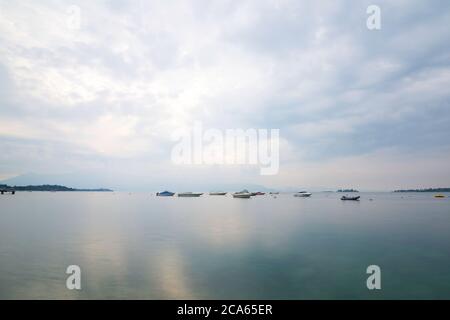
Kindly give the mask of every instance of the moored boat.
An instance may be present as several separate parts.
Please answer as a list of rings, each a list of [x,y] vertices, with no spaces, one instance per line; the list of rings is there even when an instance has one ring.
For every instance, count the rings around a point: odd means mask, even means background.
[[[359,201],[360,197],[360,196],[349,197],[347,196],[343,196],[342,195],[341,200],[346,200]]]
[[[243,191],[233,193],[232,196],[235,198],[245,198],[247,199],[251,197],[252,195],[252,193],[251,193],[246,190],[241,190]]]
[[[182,192],[184,193],[178,193],[178,197],[200,197],[203,193],[186,192]]]
[[[233,196],[233,198],[245,198],[247,199],[251,197],[251,194],[249,193],[234,193]]]
[[[168,191],[164,191],[162,192],[158,192],[157,191],[156,196],[173,196],[175,193]]]
[[[438,195],[434,195],[434,198],[445,198],[445,195],[441,194],[436,194]]]
[[[255,195],[265,195],[265,193],[263,192],[256,192]]]
[[[301,191],[296,193],[295,192],[294,197],[310,197],[312,194],[308,192],[304,191]]]
[[[0,190],[0,192],[3,196],[4,193],[8,193],[9,192],[13,195],[15,194],[15,190],[7,189],[9,190],[5,189],[1,189],[3,190]]]
[[[228,193],[226,192],[210,192],[209,195],[225,195]]]

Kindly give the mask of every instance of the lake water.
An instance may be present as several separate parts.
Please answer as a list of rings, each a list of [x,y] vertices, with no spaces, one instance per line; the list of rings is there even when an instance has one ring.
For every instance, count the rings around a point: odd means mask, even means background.
[[[259,196],[249,199],[205,195],[199,198],[161,198],[148,193],[20,192],[15,195],[0,195],[0,299],[100,299],[347,299],[423,299],[450,299],[450,198],[436,199],[429,193],[361,193],[361,202],[340,201],[338,193],[314,193],[311,198],[296,198],[289,194]],[[66,267],[73,264],[81,266],[82,291],[66,290]],[[366,286],[366,268],[370,265],[380,265],[382,289],[369,291]]]

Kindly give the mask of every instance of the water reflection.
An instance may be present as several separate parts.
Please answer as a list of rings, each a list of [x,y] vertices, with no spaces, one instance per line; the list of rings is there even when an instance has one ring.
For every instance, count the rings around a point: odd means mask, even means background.
[[[307,200],[286,195],[261,197],[248,200],[206,196],[192,199],[169,199],[152,197],[147,194],[109,193],[20,193],[14,198],[3,199],[0,203],[0,298],[77,299],[103,298],[110,299],[165,299],[308,298],[328,299],[383,298],[450,298],[450,259],[446,254],[450,236],[450,201],[436,201],[421,194],[406,198],[393,194],[364,194],[360,203],[342,203],[335,194],[316,194]],[[365,288],[366,266],[376,263],[382,267],[383,283],[390,284],[375,296]],[[70,263],[82,267],[82,291],[70,291],[65,288],[65,269]],[[375,201],[364,201],[370,197]]]

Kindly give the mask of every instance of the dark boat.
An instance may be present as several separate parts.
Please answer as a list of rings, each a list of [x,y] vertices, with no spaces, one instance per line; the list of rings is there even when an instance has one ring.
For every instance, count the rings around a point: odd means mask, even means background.
[[[0,193],[3,195],[4,193],[8,193],[9,192],[13,195],[15,194],[15,190],[8,189],[4,190],[6,189],[2,189],[1,191],[0,189]]]
[[[360,196],[349,197],[347,196],[343,196],[342,195],[341,200],[346,200],[359,201],[360,197]]]
[[[156,196],[173,196],[175,193],[167,191],[162,191],[164,192],[160,192],[156,193]]]

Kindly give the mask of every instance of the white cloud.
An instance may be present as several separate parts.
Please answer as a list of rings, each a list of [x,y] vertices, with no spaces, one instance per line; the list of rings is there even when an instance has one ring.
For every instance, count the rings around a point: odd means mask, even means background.
[[[425,6],[417,1],[392,4],[382,1],[382,30],[370,33],[365,27],[365,2],[349,7],[347,2],[286,1],[248,1],[243,3],[190,1],[158,2],[77,1],[73,3],[24,1],[0,3],[0,93],[7,92],[0,110],[0,144],[9,150],[16,148],[20,161],[5,161],[0,173],[32,171],[34,165],[22,150],[41,144],[48,146],[39,156],[51,167],[62,160],[54,154],[64,154],[68,170],[84,171],[77,158],[81,154],[90,158],[89,162],[103,164],[106,158],[111,166],[120,170],[122,160],[135,161],[136,170],[159,173],[170,157],[170,134],[177,128],[201,121],[207,126],[222,128],[280,128],[283,141],[281,158],[285,159],[284,165],[304,168],[306,161],[314,160],[320,166],[343,157],[360,157],[393,147],[400,151],[412,147],[437,150],[440,146],[431,138],[448,134],[449,112],[450,58],[448,54],[448,5],[435,3]],[[67,28],[68,7],[73,4],[82,9],[80,30]],[[322,179],[318,171],[313,170],[316,180]],[[403,160],[394,158],[396,165],[401,167]],[[249,179],[258,180],[248,171]],[[437,114],[430,117],[426,110]],[[42,171],[43,164],[35,167]]]

